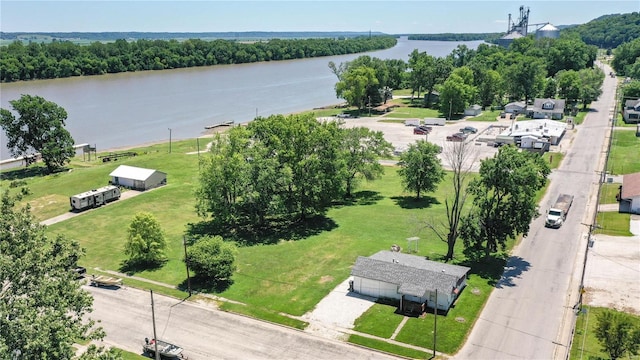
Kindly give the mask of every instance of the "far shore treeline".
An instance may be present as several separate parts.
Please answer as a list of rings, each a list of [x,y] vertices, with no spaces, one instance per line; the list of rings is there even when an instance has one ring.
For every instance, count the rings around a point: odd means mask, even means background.
[[[70,41],[56,41],[47,44],[32,42],[25,45],[20,41],[16,41],[2,48],[0,52],[0,82],[10,82],[24,80],[62,78],[77,76],[96,75],[147,70],[159,70],[223,64],[236,64],[267,61],[273,61],[350,54],[390,48],[396,45],[397,39],[391,36],[361,36],[352,38],[292,39],[275,39],[251,43],[223,40],[206,41],[201,39],[175,40],[151,40],[141,39],[131,42],[121,39],[111,43],[94,42],[86,46],[75,44]]]

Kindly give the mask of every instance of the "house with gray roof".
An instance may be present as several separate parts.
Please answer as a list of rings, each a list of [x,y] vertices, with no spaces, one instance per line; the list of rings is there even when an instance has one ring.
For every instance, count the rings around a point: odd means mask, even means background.
[[[512,102],[505,105],[504,110],[507,113],[522,114],[526,112],[527,104],[523,101],[519,101],[517,102]]]
[[[623,112],[623,118],[625,123],[640,123],[640,99],[630,100],[625,100],[625,106]]]
[[[560,120],[564,117],[565,104],[565,100],[561,99],[552,99],[548,98],[546,99],[536,98],[533,105],[532,110],[531,117],[535,119],[545,119]]]
[[[351,272],[353,279],[351,285],[351,290],[360,294],[377,298],[395,299],[400,300],[400,310],[405,311],[405,303],[411,302],[446,311],[449,309],[466,284],[467,275],[471,268],[461,266],[431,261],[419,256],[390,251],[381,251],[369,257],[359,256]]]

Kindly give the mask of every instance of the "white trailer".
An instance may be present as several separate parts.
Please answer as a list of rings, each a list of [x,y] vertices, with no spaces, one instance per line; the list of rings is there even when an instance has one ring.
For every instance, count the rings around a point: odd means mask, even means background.
[[[70,197],[70,205],[72,211],[81,211],[90,208],[98,207],[112,201],[118,200],[121,195],[120,189],[117,186],[109,185],[107,186],[81,193]]]
[[[406,119],[405,121],[405,125],[408,126],[419,126],[420,124],[420,120],[418,119]]]
[[[446,125],[446,120],[443,118],[424,118],[423,123],[425,125],[437,125],[442,126]]]

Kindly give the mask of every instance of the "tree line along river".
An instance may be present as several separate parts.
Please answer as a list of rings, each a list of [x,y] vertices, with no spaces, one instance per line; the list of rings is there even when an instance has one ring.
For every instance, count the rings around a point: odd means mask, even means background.
[[[205,126],[231,121],[238,123],[248,122],[257,116],[292,113],[343,102],[336,98],[334,87],[337,79],[327,65],[331,61],[338,64],[366,55],[383,59],[399,59],[407,61],[412,50],[424,51],[433,56],[446,56],[461,43],[474,50],[482,41],[455,42],[435,41],[414,41],[402,36],[394,48],[357,54],[271,62],[189,68],[170,70],[137,72],[0,84],[1,108],[12,109],[8,101],[17,99],[23,94],[38,95],[63,107],[68,113],[66,126],[77,144],[86,143],[96,146],[98,151],[114,148],[172,139],[192,138],[203,134]],[[0,159],[10,159],[3,130],[0,134]]]

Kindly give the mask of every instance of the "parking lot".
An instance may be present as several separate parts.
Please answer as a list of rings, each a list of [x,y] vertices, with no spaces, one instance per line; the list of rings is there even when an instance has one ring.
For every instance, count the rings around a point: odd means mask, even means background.
[[[501,119],[496,122],[483,122],[462,120],[452,121],[443,126],[431,125],[432,131],[426,135],[414,135],[413,128],[415,127],[404,125],[404,119],[395,119],[400,122],[387,122],[392,119],[385,117],[363,117],[359,118],[340,119],[346,127],[365,127],[375,131],[379,131],[383,132],[385,139],[393,145],[397,153],[405,151],[409,145],[419,140],[426,140],[434,144],[441,146],[446,149],[447,145],[453,143],[446,140],[446,137],[458,132],[463,128],[469,126],[476,128],[478,132],[474,134],[469,134],[466,140],[467,143],[473,144],[477,160],[491,157],[496,153],[498,148],[492,146],[491,140],[502,131],[503,127],[507,127],[511,124],[511,120]],[[476,172],[480,161],[476,161],[474,168]],[[443,160],[443,167],[448,168],[449,166]]]

